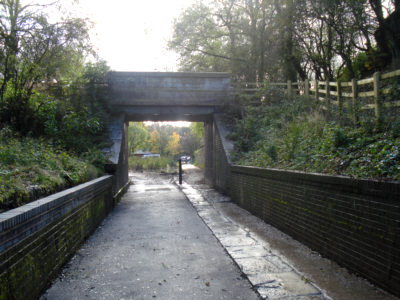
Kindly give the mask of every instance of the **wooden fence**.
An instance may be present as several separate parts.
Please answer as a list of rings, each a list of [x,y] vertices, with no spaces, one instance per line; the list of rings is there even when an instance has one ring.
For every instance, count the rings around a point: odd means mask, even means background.
[[[284,90],[290,98],[296,95],[303,95],[309,97],[314,97],[323,103],[323,109],[330,112],[335,105],[340,115],[346,110],[351,114],[352,119],[357,123],[360,111],[374,110],[376,122],[379,123],[382,121],[382,112],[384,108],[400,107],[400,70],[396,70],[388,73],[382,74],[378,71],[370,78],[359,80],[354,79],[349,82],[336,82],[309,80],[294,82],[289,81],[285,83],[259,82],[253,83],[238,83],[235,89],[236,95],[247,95],[251,98],[257,95],[259,99],[249,102],[252,104],[261,104],[263,100],[260,91],[267,86],[280,88]]]

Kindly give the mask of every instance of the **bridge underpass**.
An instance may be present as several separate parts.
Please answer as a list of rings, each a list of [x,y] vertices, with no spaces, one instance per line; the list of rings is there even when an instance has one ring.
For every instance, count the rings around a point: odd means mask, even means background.
[[[213,186],[215,180],[214,137],[215,120],[223,111],[224,107],[232,101],[230,75],[226,73],[190,73],[136,72],[110,72],[108,83],[109,87],[110,107],[113,115],[113,119],[110,125],[111,137],[113,145],[109,150],[111,164],[108,167],[108,171],[117,174],[115,181],[120,181],[115,185],[121,188],[128,179],[127,136],[128,122],[153,121],[179,121],[204,122],[205,130],[205,180]]]
[[[328,262],[323,262],[310,251],[293,254],[304,248],[300,243],[288,242],[289,237],[265,225],[261,225],[248,216],[243,217],[243,212],[227,199],[206,187],[182,186],[183,194],[170,178],[148,177],[144,174],[133,174],[133,183],[121,201],[99,229],[82,248],[63,272],[59,280],[43,295],[41,299],[161,299],[256,299],[260,297],[271,299],[329,299],[328,294],[334,294],[336,299],[395,299],[359,280],[353,278],[346,272]],[[147,73],[110,73],[111,107],[115,117],[110,125],[114,144],[110,151],[112,162],[108,168],[114,173],[119,187],[123,188],[128,178],[127,143],[127,125],[129,121],[172,121],[176,120],[204,122],[206,136],[205,179],[211,186],[222,181],[215,175],[216,159],[216,122],[226,102],[231,100],[229,74]],[[289,253],[289,257],[308,256],[300,259],[315,276],[320,278],[326,293],[314,285],[291,266],[281,252]],[[271,235],[260,238],[260,231]],[[206,197],[213,192],[214,197]]]
[[[47,299],[72,299],[82,297],[97,299],[150,299],[154,298],[169,299],[259,299],[250,284],[227,255],[207,227],[201,220],[182,192],[167,179],[160,177],[151,177],[141,174],[136,174],[131,178],[133,183],[117,207],[64,271],[65,281],[56,283],[42,298]],[[230,96],[230,80],[228,74],[146,73],[111,73],[109,81],[112,111],[114,116],[111,126],[114,145],[110,152],[115,163],[109,167],[118,175],[121,188],[128,177],[126,140],[128,122],[149,121],[181,121],[204,122],[206,138],[206,169],[210,174],[212,166],[212,138],[210,137],[214,114],[219,113],[224,103]]]

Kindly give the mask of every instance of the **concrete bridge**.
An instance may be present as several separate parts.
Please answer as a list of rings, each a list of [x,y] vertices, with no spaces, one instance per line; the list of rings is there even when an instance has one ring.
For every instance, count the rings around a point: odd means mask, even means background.
[[[113,145],[109,151],[112,163],[108,167],[108,171],[116,173],[115,180],[119,180],[116,185],[121,189],[128,180],[127,143],[127,127],[129,121],[181,121],[204,122],[205,126],[205,177],[210,185],[217,179],[214,170],[215,163],[214,150],[215,131],[214,129],[216,120],[223,111],[223,107],[232,100],[230,74],[226,73],[198,73],[176,72],[110,72],[108,78],[110,97],[110,104],[113,115],[113,120],[110,125]]]
[[[129,73],[113,72],[109,77],[110,105],[114,115],[110,124],[113,144],[110,148],[111,161],[107,168],[111,174],[25,205],[0,215],[0,299],[37,299],[63,266],[97,228],[108,214],[112,214],[91,240],[78,252],[67,271],[72,276],[62,277],[55,284],[56,288],[47,292],[41,299],[110,299],[114,298],[141,299],[255,299],[259,296],[270,299],[329,299],[316,285],[327,291],[335,299],[398,299],[356,278],[350,282],[350,275],[332,267],[331,262],[321,258],[322,265],[316,264],[317,252],[400,297],[400,249],[399,245],[400,183],[366,180],[301,172],[238,166],[231,163],[229,155],[232,145],[225,139],[226,133],[220,120],[225,104],[231,100],[229,74],[209,73]],[[128,183],[127,125],[129,121],[176,120],[201,121],[205,123],[205,177],[210,184],[228,195],[229,199],[208,188],[183,186],[184,195],[169,180],[137,177],[123,198],[119,200]],[[289,243],[282,233],[274,232],[273,226],[313,249],[307,256],[297,250],[305,248],[300,244]],[[294,250],[286,255],[296,262],[294,269],[268,245],[282,245],[278,252]],[[235,203],[259,219],[236,207]],[[226,253],[236,260],[235,266]],[[304,278],[297,270],[309,275]],[[339,278],[333,279],[331,274],[338,274]],[[258,291],[257,296],[251,288]]]

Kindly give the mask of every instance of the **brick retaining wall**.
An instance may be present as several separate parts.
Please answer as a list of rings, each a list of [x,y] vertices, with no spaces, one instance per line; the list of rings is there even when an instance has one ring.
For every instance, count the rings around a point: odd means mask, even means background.
[[[112,180],[113,176],[104,176],[92,181],[61,192],[4,213],[0,214],[0,299],[37,299],[50,282],[58,273],[59,269],[79,248],[82,243],[97,227],[113,207]]]
[[[331,259],[366,278],[392,293],[400,296],[400,182],[383,182],[353,179],[348,177],[311,174],[301,172],[228,165],[216,163],[216,178],[226,175],[226,181],[215,181],[216,187],[225,191],[232,199],[236,203],[267,223],[272,225],[317,251],[322,255]],[[222,141],[217,132],[214,142],[217,160],[221,160],[224,149],[220,145]]]

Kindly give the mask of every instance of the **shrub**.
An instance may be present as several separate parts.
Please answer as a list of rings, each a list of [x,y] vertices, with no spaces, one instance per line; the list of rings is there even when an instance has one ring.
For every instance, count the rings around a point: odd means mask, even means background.
[[[132,155],[129,159],[129,165],[130,169],[137,171],[166,171],[168,172],[172,170],[177,170],[177,162],[172,159],[174,158],[166,157],[152,157],[144,158],[133,156]]]
[[[400,147],[399,126],[400,122],[398,116],[394,120],[384,131],[377,131],[366,122],[357,127],[351,125],[347,125],[341,120],[336,121],[329,118],[320,110],[320,104],[311,99],[295,96],[291,101],[275,91],[271,92],[265,91],[265,103],[258,107],[248,107],[244,118],[236,122],[231,138],[235,140],[235,149],[232,156],[235,163],[263,167],[267,167],[346,175],[363,178],[391,179],[400,180]]]
[[[96,167],[103,167],[99,160],[104,159],[95,151],[90,154],[83,155],[79,157],[73,153],[69,153],[59,147],[55,147],[51,141],[44,139],[36,139],[29,137],[21,137],[7,127],[0,130],[0,210],[13,208],[28,202],[71,186],[76,185],[97,177],[103,174],[102,169]]]

